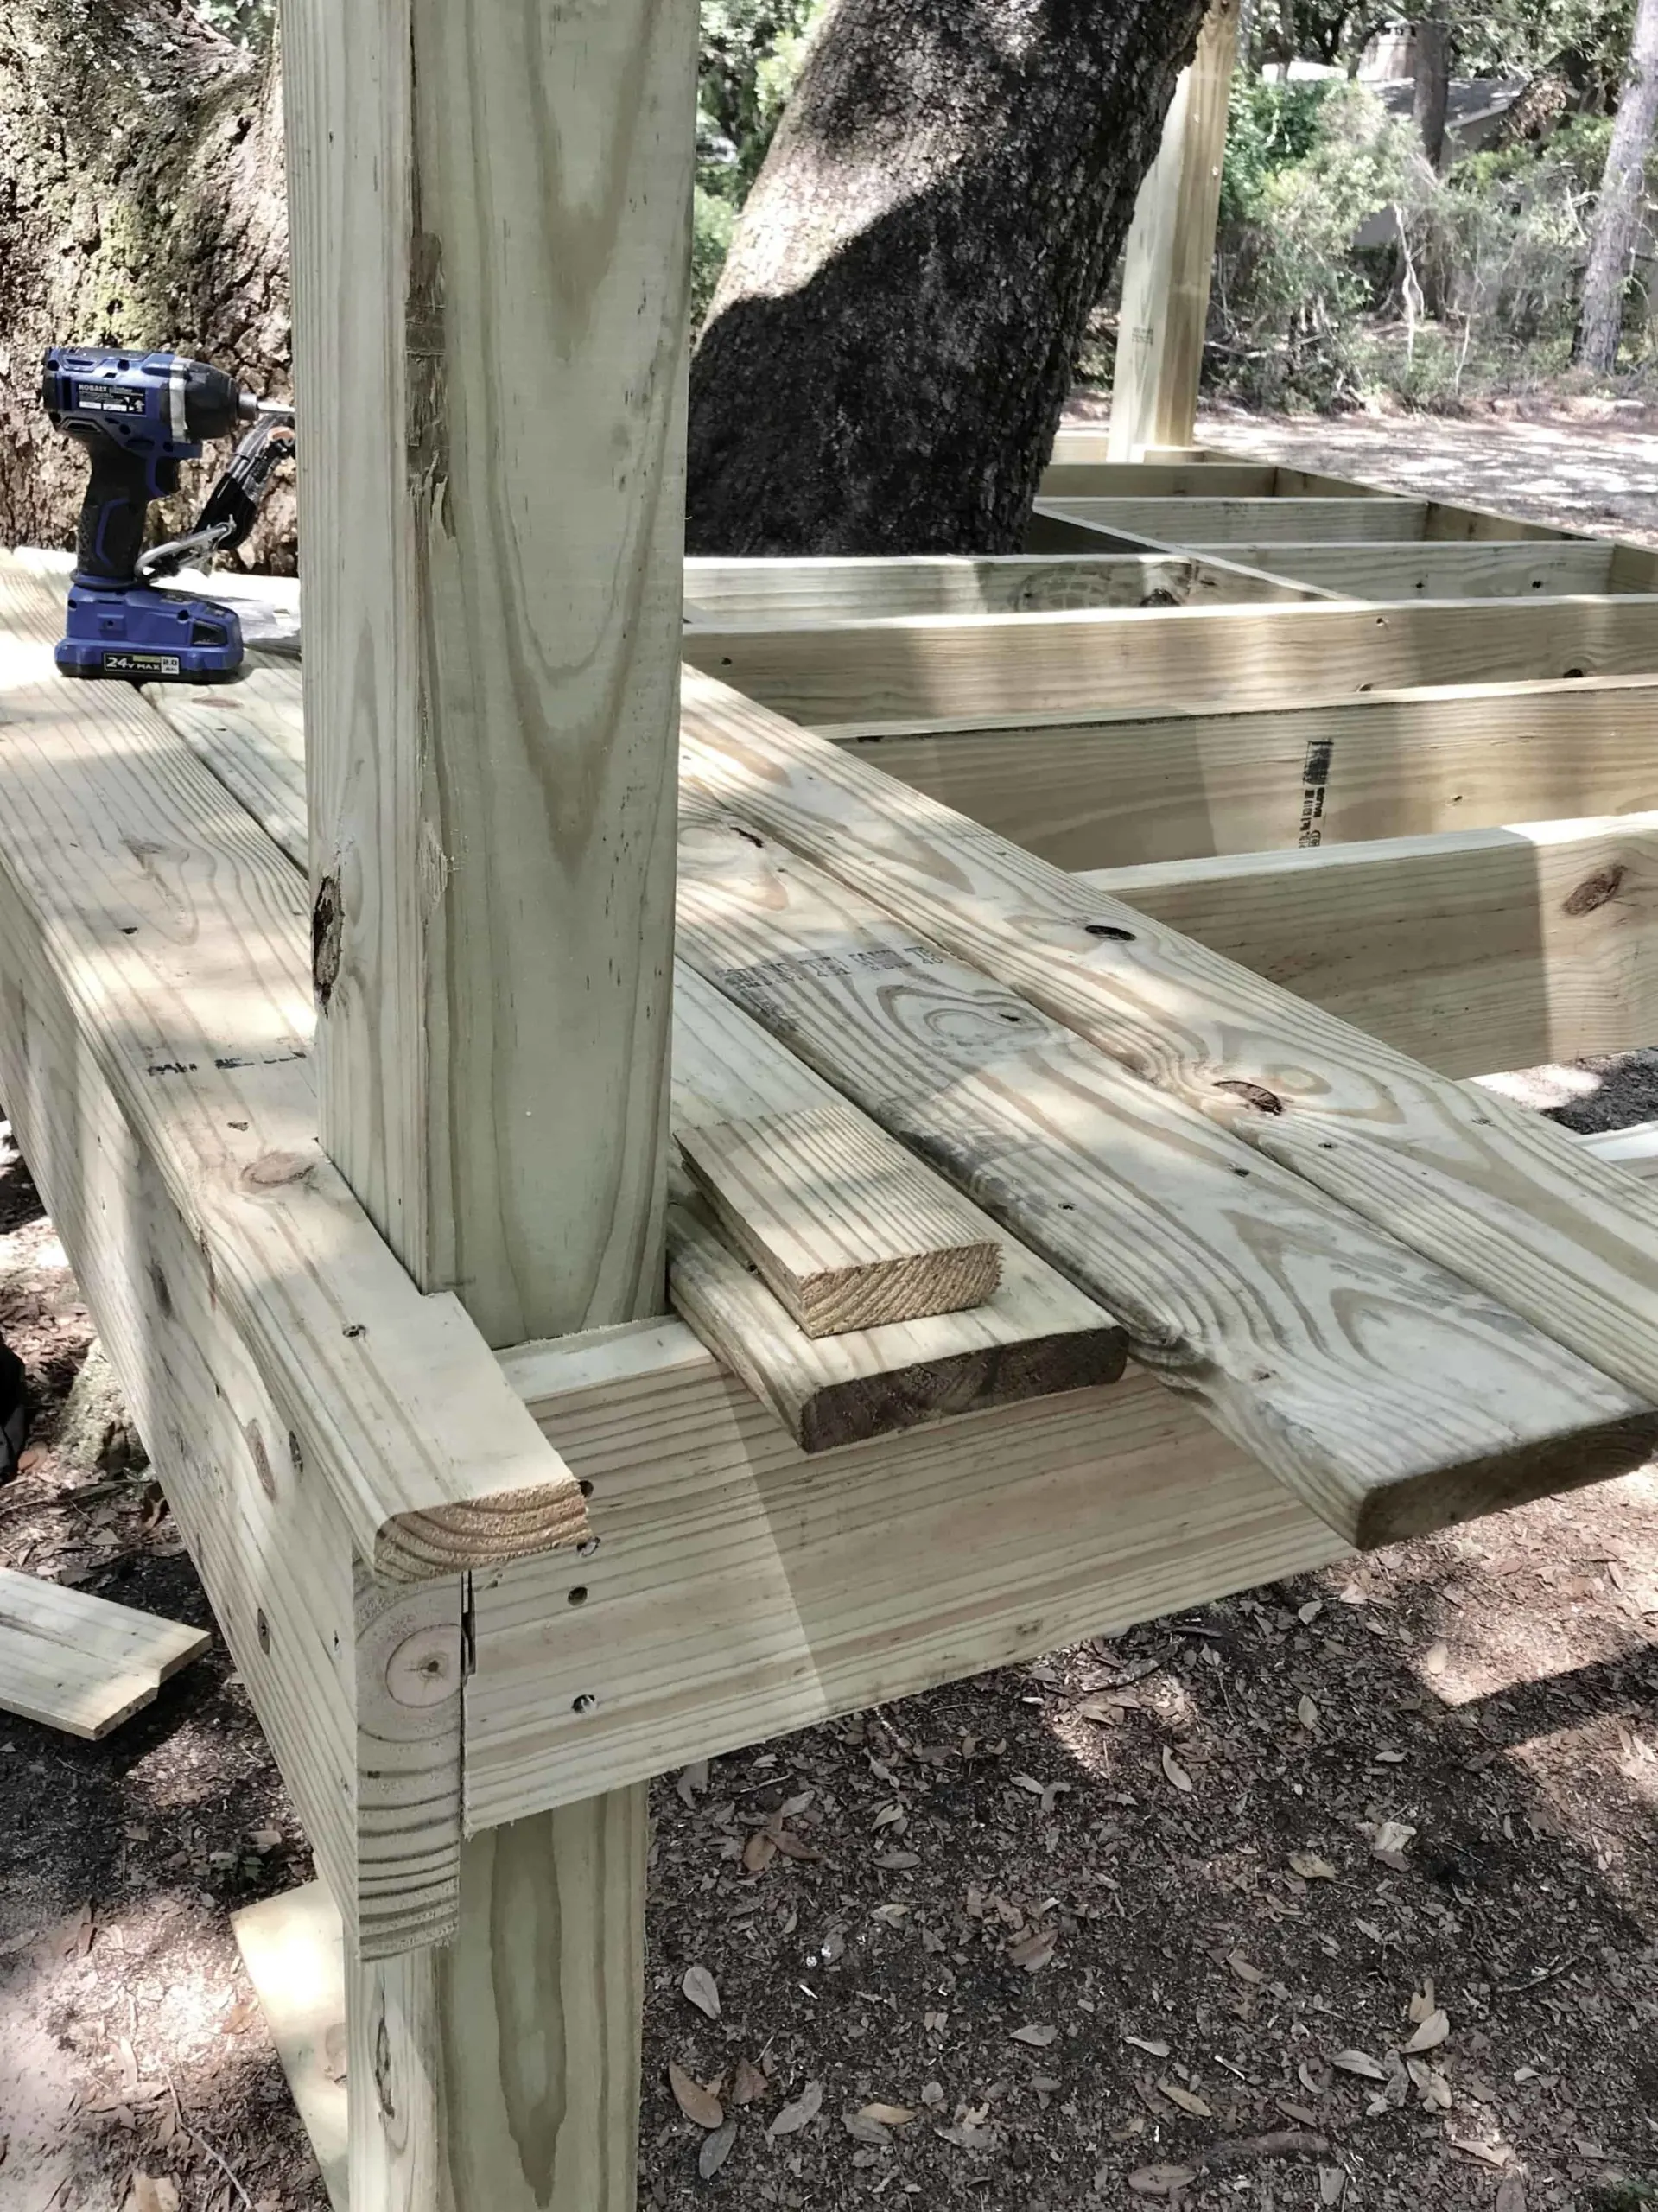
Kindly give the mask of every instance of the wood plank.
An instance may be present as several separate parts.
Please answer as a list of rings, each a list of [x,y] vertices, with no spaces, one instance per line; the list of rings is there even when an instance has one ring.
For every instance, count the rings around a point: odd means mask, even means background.
[[[678,912],[681,955],[1019,1236],[1123,1319],[1135,1354],[1354,1542],[1382,1542],[1432,1524],[1454,1499],[1465,1512],[1545,1491],[1592,1460],[1608,1469],[1643,1455],[1658,1416],[1508,1312],[1243,1148],[1191,1103],[1174,1101],[1016,996],[747,828],[696,805],[682,812]],[[703,763],[699,702],[687,711],[687,771],[694,794],[717,779]]]
[[[805,855],[958,957],[969,958],[1140,1078],[1244,1141],[1261,1160],[1270,1160],[1505,1306],[1648,1403],[1658,1397],[1658,1196],[1575,1149],[1554,1127],[1485,1094],[1471,1094],[1261,979],[915,794],[894,806],[891,785],[849,756],[705,678],[687,679],[681,786]]]
[[[1154,613],[1083,610],[1026,615],[913,617],[785,628],[735,624],[690,632],[683,640],[687,659],[779,712],[816,725],[942,715],[1016,715],[1110,708],[1293,707],[1350,692],[1651,672],[1658,656],[1658,627],[1641,599],[1472,601],[1375,606],[1349,604],[1185,607]]]
[[[451,1755],[433,1768],[443,1787],[429,1790],[421,1817],[382,1821],[383,1774],[406,1772],[405,1760],[388,1761],[380,1742],[385,1697],[365,1698],[355,1651],[351,1536],[332,1490],[308,1461],[289,1414],[278,1409],[230,1317],[210,1245],[186,1217],[112,1089],[50,963],[38,925],[0,870],[0,1090],[170,1504],[322,1869],[365,1955],[434,1939],[454,1922],[460,1822],[459,1700],[423,1712],[424,1733],[446,1719]],[[463,1599],[459,1578],[447,1577],[401,1592],[422,1623],[445,1595],[457,1629]],[[434,1880],[434,1841],[448,1839],[449,1880]],[[380,1616],[392,1650],[397,1605],[388,1603]]]
[[[454,1298],[419,1295],[316,1145],[304,906],[289,865],[166,725],[121,684],[65,684],[50,664],[62,611],[55,591],[0,560],[0,876],[10,887],[17,959],[35,946],[64,993],[105,1076],[213,1268],[216,1290],[310,1465],[329,1486],[364,1556],[391,1575],[443,1576],[505,1548],[580,1539],[585,1523],[576,1487],[501,1384],[480,1336]]]
[[[478,12],[418,7],[401,35],[382,15],[318,0],[285,0],[284,28],[311,762],[322,1143],[422,1289],[453,1288],[490,1343],[619,1319],[661,1298],[664,1116],[670,1000],[674,713],[680,620],[688,265],[696,53],[693,0],[592,0],[556,10],[516,0]]]
[[[1156,553],[1071,557],[995,556],[821,557],[794,560],[695,558],[686,562],[686,591],[701,622],[746,619],[798,620],[931,613],[1033,612],[1064,607],[1154,607],[1294,598],[1296,586],[1240,572],[1230,565]]]
[[[151,1675],[158,1686],[206,1649],[212,1643],[212,1633],[32,1575],[0,1567],[0,1626],[67,1646],[111,1669]]]
[[[884,1441],[838,1459],[832,1486],[683,1325],[644,1324],[504,1353],[503,1366],[588,1483],[599,1551],[579,1563],[555,1554],[480,1577],[476,1587],[477,1670],[468,1683],[468,1817],[480,1826],[587,1793],[612,1776],[645,1775],[1105,1633],[1331,1561],[1343,1548],[1328,1529],[1184,1401],[1136,1370],[1118,1387]],[[1574,1141],[1636,1172],[1658,1175],[1658,1124]]]
[[[1543,823],[1092,872],[1083,880],[1445,1074],[1459,1077],[1632,1050],[1658,1039],[1658,814]]]
[[[1195,496],[1205,499],[1263,499],[1274,496],[1278,472],[1273,463],[1222,459],[1194,463],[1106,461],[1103,432],[1081,438],[1062,430],[1039,482],[1039,495],[1043,500],[1116,498],[1169,499]]]
[[[98,1740],[156,1697],[160,1683],[153,1672],[141,1668],[114,1669],[96,1652],[83,1651],[0,1618],[0,1710],[84,1740]]]
[[[1225,498],[1193,493],[1178,498],[1113,496],[1039,496],[1036,514],[1153,540],[1165,546],[1185,548],[1237,543],[1421,540],[1428,512],[1426,501],[1399,496]]]
[[[863,1116],[839,1105],[716,1122],[677,1134],[683,1158],[715,1221],[749,1258],[802,1330],[812,1338],[837,1335],[979,1306],[993,1294],[1001,1274],[1001,1239],[978,1236],[973,1217],[898,1145]]]
[[[1147,445],[1186,445],[1193,436],[1211,281],[1229,94],[1239,38],[1240,0],[1214,0],[1199,33],[1194,58],[1178,79],[1156,158],[1140,183],[1123,259],[1119,333],[1115,361],[1109,447],[1112,458],[1129,462]]]
[[[893,778],[952,807],[1060,867],[1083,869],[1500,825],[1507,822],[1639,811],[1658,804],[1658,683],[1642,677],[1369,693],[1271,709],[852,720],[823,731]]]
[[[349,2205],[345,1964],[340,1916],[324,1883],[316,1880],[232,1914],[232,1929],[334,2212],[346,2212]]]
[[[682,1209],[669,1212],[670,1287],[673,1300],[810,1452],[827,1450],[921,1421],[1111,1381],[1122,1370],[1123,1333],[1110,1316],[1022,1246],[1005,1243],[1002,1279],[988,1304],[961,1313],[886,1326],[813,1344],[711,1233],[700,1232]],[[836,1101],[839,1095],[683,964],[676,972],[671,1118],[679,1128],[743,1114],[798,1111]],[[173,717],[191,722],[205,757],[266,821],[296,864],[304,867],[302,707],[295,684],[276,718],[261,703],[255,727],[245,732],[236,708],[240,687],[225,687],[213,712],[201,717],[162,698]],[[280,741],[270,750],[287,780],[270,796],[239,760],[245,741],[263,758],[267,728]]]
[[[1604,594],[1611,590],[1612,546],[1586,542],[1488,541],[1427,542],[1420,544],[1257,543],[1229,545],[1228,556],[1244,564],[1359,597],[1378,601]]]

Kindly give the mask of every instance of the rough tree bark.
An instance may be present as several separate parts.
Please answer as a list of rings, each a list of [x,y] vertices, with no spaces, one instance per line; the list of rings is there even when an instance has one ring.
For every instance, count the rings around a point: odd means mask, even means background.
[[[1123,239],[1180,70],[1191,57],[1204,0],[838,0],[814,48],[743,215],[692,365],[689,538],[692,551],[767,555],[1004,551],[1017,548],[1088,317]]]
[[[1573,359],[1595,372],[1606,373],[1614,369],[1621,332],[1625,285],[1644,198],[1645,166],[1658,119],[1658,0],[1637,0],[1629,67],[1615,118],[1597,209]]]
[[[1451,34],[1444,0],[1434,0],[1418,22],[1416,29],[1413,110],[1426,158],[1436,173],[1443,168],[1451,68]]]
[[[275,54],[253,54],[212,30],[184,0],[6,0],[0,7],[0,543],[71,544],[86,471],[84,454],[50,428],[39,403],[39,356],[48,344],[66,341],[172,349],[213,360],[264,392],[286,393],[290,365],[280,90]],[[292,570],[295,547],[292,488],[278,480],[242,561]],[[212,448],[164,519],[168,527],[193,508],[200,486],[229,448]]]

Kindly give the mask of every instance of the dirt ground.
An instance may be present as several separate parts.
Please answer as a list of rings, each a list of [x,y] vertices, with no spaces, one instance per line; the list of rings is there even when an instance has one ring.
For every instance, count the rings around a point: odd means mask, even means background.
[[[1161,2201],[1198,2212],[1346,2205],[1387,2212],[1617,2212],[1658,2197],[1658,1473],[1652,1471],[687,1770],[655,1790],[641,2205],[836,2211],[880,2202],[986,2212],[1085,2212]],[[0,2212],[319,2211],[325,2201],[227,1929],[235,1906],[309,1877],[307,1849],[229,1660],[219,1645],[101,1746],[0,1718]],[[92,1327],[23,1164],[0,1128],[0,1328],[27,1360],[41,1407],[37,1452],[0,1497],[0,1561],[206,1624],[207,1606],[149,1478],[75,1466],[54,1449],[55,1421]],[[1226,443],[1601,526],[1658,533],[1658,438],[1590,426],[1587,473],[1531,425],[1284,425],[1227,422]],[[1581,1126],[1658,1111],[1646,1055],[1613,1068],[1537,1071],[1521,1094]]]

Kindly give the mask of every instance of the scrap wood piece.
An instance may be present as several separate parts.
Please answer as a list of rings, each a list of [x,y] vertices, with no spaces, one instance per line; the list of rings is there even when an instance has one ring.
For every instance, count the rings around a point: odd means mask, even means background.
[[[324,1883],[316,1881],[242,1909],[232,1916],[232,1928],[334,2212],[348,2212],[348,2162],[345,1966],[341,1920]]]
[[[979,1306],[993,1294],[1001,1274],[1001,1239],[975,1234],[973,1220],[949,1191],[867,1117],[836,1102],[791,1112],[723,1121],[675,1133],[682,1156],[720,1226],[750,1258],[778,1299],[808,1337],[826,1337]]]
[[[0,1708],[87,1740],[98,1740],[156,1697],[162,1684],[209,1646],[211,1633],[10,1569],[0,1568]]]
[[[686,671],[681,790],[739,813],[956,957],[972,962],[1158,1093],[1241,1139],[1259,1166],[1272,1162],[1362,1220],[1475,1288],[1516,1318],[1624,1386],[1630,1414],[1658,1403],[1658,1193],[1602,1162],[1541,1117],[1432,1072],[1339,1020],[879,772],[710,678]],[[1608,1404],[1604,1390],[1591,1387],[1585,1403]]]
[[[682,1200],[669,1211],[670,1295],[704,1341],[785,1421],[804,1450],[815,1452],[950,1415],[1118,1381],[1124,1367],[1126,1334],[1111,1313],[1022,1243],[999,1236],[995,1223],[916,1161],[912,1168],[956,1207],[975,1236],[1002,1245],[1001,1278],[984,1304],[814,1341],[797,1327],[770,1291],[718,1239],[705,1216]],[[735,1118],[827,1109],[854,1113],[837,1090],[682,960],[676,964],[671,1102],[672,1128],[680,1137]]]
[[[1373,1545],[1641,1464],[1658,1440],[1658,1414],[1479,1292],[1239,1143],[1226,1128],[1119,1066],[1110,1056],[785,849],[692,803],[682,809],[678,915],[681,956],[1011,1230],[1123,1319],[1137,1355],[1350,1541]]]

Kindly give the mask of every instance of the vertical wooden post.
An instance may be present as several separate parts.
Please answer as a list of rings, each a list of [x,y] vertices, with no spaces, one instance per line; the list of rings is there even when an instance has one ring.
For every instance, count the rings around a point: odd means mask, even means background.
[[[1147,447],[1185,447],[1192,442],[1211,277],[1230,86],[1238,42],[1239,0],[1216,0],[1201,31],[1195,59],[1181,77],[1166,118],[1159,154],[1141,184],[1126,251],[1108,448],[1111,461],[1138,461]]]
[[[324,1144],[418,1282],[454,1291],[495,1345],[630,1319],[660,1304],[683,515],[684,383],[697,25],[696,0],[283,0],[301,479],[314,964]],[[346,1968],[353,2212],[634,2212],[646,1796],[633,1788],[470,1840],[461,1847],[460,1932],[448,1948]]]

